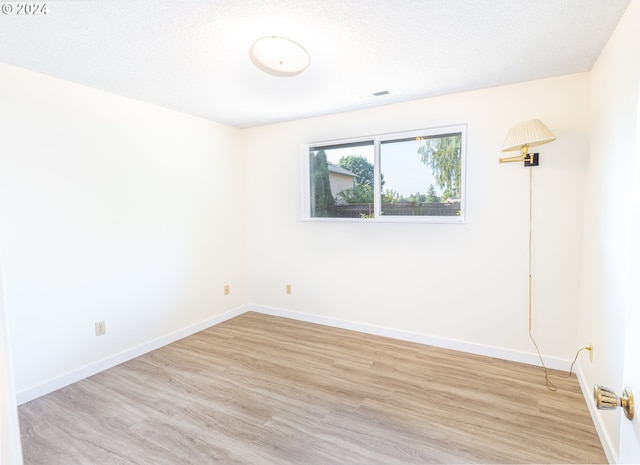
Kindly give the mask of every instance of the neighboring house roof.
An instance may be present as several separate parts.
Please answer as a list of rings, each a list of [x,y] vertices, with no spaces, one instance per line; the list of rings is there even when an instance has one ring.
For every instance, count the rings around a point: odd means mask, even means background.
[[[333,173],[350,176],[355,177],[356,177],[356,175],[350,171],[346,169],[334,164],[330,162],[327,162],[328,166],[328,171]]]

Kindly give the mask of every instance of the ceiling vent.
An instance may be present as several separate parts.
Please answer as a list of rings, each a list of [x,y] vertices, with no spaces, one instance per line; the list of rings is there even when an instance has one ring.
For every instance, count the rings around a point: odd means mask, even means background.
[[[390,92],[387,90],[379,90],[377,91],[369,91],[357,94],[356,95],[357,98],[362,99],[369,99],[377,97],[385,96],[386,95],[390,95]]]

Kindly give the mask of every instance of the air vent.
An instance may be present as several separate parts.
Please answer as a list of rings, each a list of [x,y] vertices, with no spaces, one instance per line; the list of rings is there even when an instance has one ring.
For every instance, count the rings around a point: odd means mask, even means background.
[[[360,93],[356,95],[357,98],[362,99],[369,99],[383,96],[388,95],[391,93],[387,90],[378,90],[376,91],[369,91]]]

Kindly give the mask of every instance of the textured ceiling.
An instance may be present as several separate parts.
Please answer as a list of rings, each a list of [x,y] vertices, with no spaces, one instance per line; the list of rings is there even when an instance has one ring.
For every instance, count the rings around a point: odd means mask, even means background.
[[[0,61],[239,127],[252,126],[554,76],[590,70],[627,6],[630,0],[183,0],[99,0],[49,1],[47,15],[32,16],[0,13]],[[305,45],[311,56],[311,66],[297,77],[274,77],[254,67],[247,52],[256,38],[279,34]],[[390,95],[365,99],[360,94],[387,89]]]

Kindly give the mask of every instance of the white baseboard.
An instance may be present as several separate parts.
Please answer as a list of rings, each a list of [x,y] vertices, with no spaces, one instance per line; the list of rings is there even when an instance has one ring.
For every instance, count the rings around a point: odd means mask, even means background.
[[[593,387],[589,385],[579,365],[577,365],[575,371],[580,387],[584,397],[599,438],[607,459],[610,464],[614,464],[618,463],[616,448],[601,420],[601,412],[597,410],[593,397]]]
[[[344,329],[429,345],[442,348],[523,363],[537,366],[541,366],[540,359],[536,353],[529,353],[498,347],[473,343],[452,339],[432,336],[424,334],[360,323],[317,315],[278,308],[259,305],[249,304],[246,309],[260,313],[277,316]],[[570,369],[571,360],[549,357],[544,357],[545,364],[548,368],[566,371]]]
[[[173,342],[247,312],[251,311],[355,331],[470,353],[539,366],[540,362],[537,354],[518,351],[503,348],[432,336],[424,334],[366,324],[278,308],[252,304],[248,304],[150,341],[144,343],[31,387],[19,391],[16,396],[18,405],[22,404],[93,375]],[[569,371],[570,360],[545,357],[545,363],[549,368]]]
[[[166,335],[136,346],[85,366],[56,377],[34,386],[18,391],[16,395],[17,404],[20,405],[61,388],[81,380],[166,345],[237,316],[247,311],[246,307],[242,306],[173,332]]]

